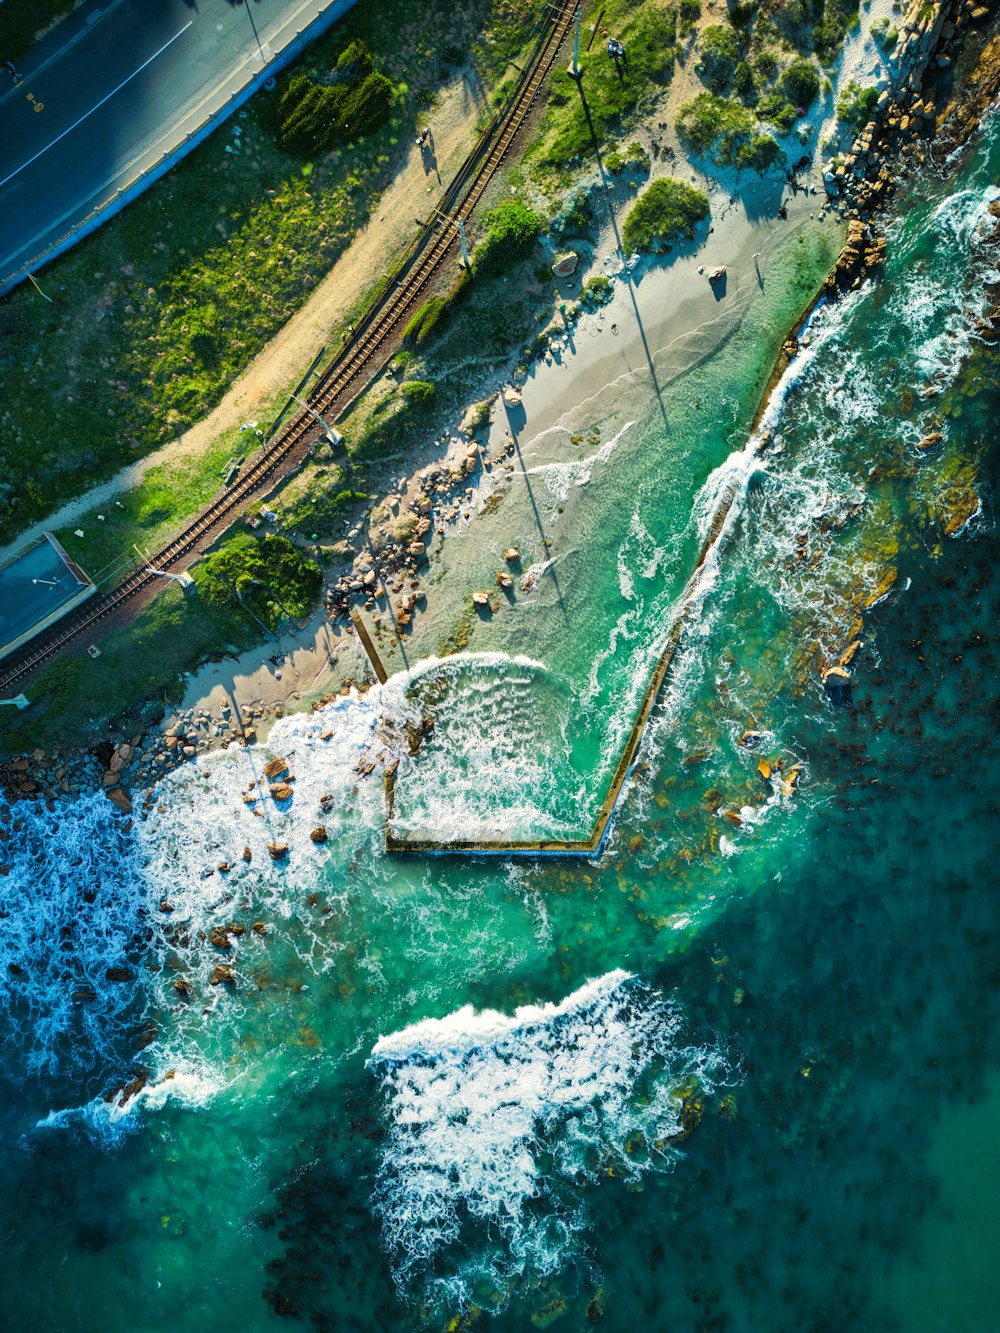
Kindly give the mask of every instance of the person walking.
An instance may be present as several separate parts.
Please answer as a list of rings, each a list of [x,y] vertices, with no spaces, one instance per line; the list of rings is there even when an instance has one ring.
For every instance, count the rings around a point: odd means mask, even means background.
[[[19,84],[22,80],[20,75],[11,60],[3,60],[4,67],[10,75],[15,85]]]

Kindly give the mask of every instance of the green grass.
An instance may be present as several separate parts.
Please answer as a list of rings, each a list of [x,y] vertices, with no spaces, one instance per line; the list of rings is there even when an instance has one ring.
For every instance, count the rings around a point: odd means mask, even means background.
[[[718,165],[729,165],[761,171],[784,160],[784,154],[773,137],[759,129],[753,115],[735,99],[718,97],[706,91],[680,108],[677,120],[677,128],[682,141],[691,152],[707,156]],[[762,115],[766,100],[758,109]]]
[[[26,690],[32,706],[14,719],[4,718],[0,724],[0,752],[13,753],[39,745],[47,749],[85,744],[99,737],[111,718],[138,719],[138,706],[147,698],[176,703],[183,695],[182,675],[211,652],[245,650],[259,640],[260,629],[243,611],[224,612],[171,586],[163,591],[128,627],[101,639],[101,656],[93,660],[85,655],[66,655],[54,661]]]
[[[622,231],[625,248],[630,251],[663,251],[679,240],[693,238],[696,224],[709,216],[709,203],[707,195],[681,181],[671,178],[663,178],[652,183],[639,198],[627,215]]]
[[[175,437],[217,403],[240,372],[299,307],[367,219],[412,133],[421,97],[438,86],[449,47],[461,59],[486,25],[487,36],[505,14],[504,42],[523,42],[538,13],[536,0],[476,0],[457,8],[447,0],[427,0],[417,15],[404,0],[386,0],[377,7],[360,5],[309,49],[295,69],[320,77],[352,39],[362,37],[399,92],[389,125],[367,140],[305,161],[280,151],[271,128],[272,112],[283,91],[255,97],[244,110],[111,222],[38,275],[52,305],[26,284],[0,302],[0,542],[7,541],[65,500]],[[475,55],[483,76],[496,65],[486,37]]]
[[[537,167],[562,172],[593,156],[593,135],[602,147],[628,127],[667,85],[673,74],[676,33],[676,11],[648,0],[640,7],[628,0],[612,0],[606,5],[602,25],[622,40],[628,54],[628,70],[620,77],[601,40],[596,39],[590,52],[580,54],[584,73],[580,89],[564,70],[557,71],[551,80],[548,106],[541,134],[528,156]],[[589,122],[581,97],[581,87],[591,116]]]

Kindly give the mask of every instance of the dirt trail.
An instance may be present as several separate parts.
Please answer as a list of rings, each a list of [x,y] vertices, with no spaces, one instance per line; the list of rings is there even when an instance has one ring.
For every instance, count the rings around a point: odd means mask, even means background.
[[[24,533],[0,553],[0,560],[47,531],[68,526],[89,510],[136,486],[148,469],[200,452],[224,431],[253,416],[262,404],[289,391],[322,347],[329,342],[348,311],[385,270],[394,255],[416,232],[415,218],[435,201],[474,143],[476,121],[485,100],[476,76],[464,70],[446,85],[423,123],[431,129],[433,153],[425,154],[412,143],[400,169],[379,200],[376,213],[334,265],[306,303],[259,354],[211,413],[173,442],[152,453],[67,504]]]

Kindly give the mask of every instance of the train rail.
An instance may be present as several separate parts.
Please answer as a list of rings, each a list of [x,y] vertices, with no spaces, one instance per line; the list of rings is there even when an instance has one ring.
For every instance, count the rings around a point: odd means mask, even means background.
[[[573,22],[577,0],[554,0],[548,7],[533,53],[509,101],[485,129],[438,204],[433,221],[408,250],[356,328],[350,343],[344,347],[307,397],[311,410],[335,420],[387,356],[388,349],[445,265],[456,252],[455,219],[472,215],[522,130]],[[66,648],[85,637],[95,637],[113,620],[151,596],[158,576],[149,569],[180,573],[239,516],[253,496],[274,486],[302,462],[319,433],[314,417],[304,407],[232,485],[218,495],[182,530],[114,588],[94,599],[17,652],[0,669],[0,693],[8,694]]]

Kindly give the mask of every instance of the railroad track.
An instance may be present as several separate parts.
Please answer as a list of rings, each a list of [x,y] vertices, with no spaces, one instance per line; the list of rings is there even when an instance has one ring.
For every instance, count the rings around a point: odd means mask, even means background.
[[[397,335],[456,249],[454,219],[470,217],[509,153],[557,59],[560,48],[572,25],[577,0],[555,0],[549,5],[532,56],[508,104],[486,128],[438,204],[435,219],[411,247],[357,327],[354,335],[308,396],[309,407],[329,419],[351,401],[386,354],[386,346]],[[0,694],[7,694],[74,642],[102,631],[132,603],[141,604],[152,594],[158,575],[148,572],[149,568],[179,573],[234,521],[246,504],[262,489],[271,487],[302,462],[319,432],[314,418],[302,408],[258,459],[250,464],[236,482],[213,499],[179,534],[154,553],[147,561],[108,592],[92,600],[15,655],[0,668]]]

